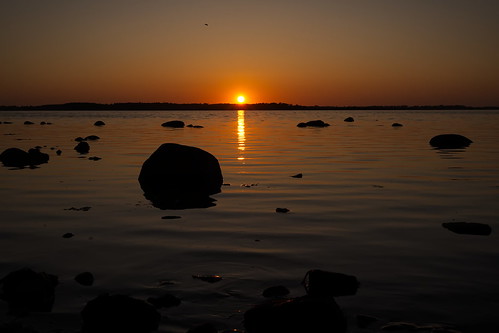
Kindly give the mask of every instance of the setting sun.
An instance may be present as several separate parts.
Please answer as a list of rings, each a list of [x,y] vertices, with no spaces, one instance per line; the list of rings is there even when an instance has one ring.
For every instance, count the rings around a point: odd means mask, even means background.
[[[244,103],[245,101],[245,97],[241,95],[237,97],[237,102],[240,103]]]

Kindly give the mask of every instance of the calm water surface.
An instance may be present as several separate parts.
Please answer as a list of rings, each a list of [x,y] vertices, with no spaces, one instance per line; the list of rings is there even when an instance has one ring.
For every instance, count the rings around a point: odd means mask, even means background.
[[[261,293],[265,287],[282,284],[290,289],[292,298],[306,293],[300,283],[307,270],[315,268],[355,275],[362,283],[357,295],[336,298],[350,321],[350,332],[365,332],[357,328],[354,319],[358,313],[379,317],[381,324],[391,321],[423,323],[448,323],[465,332],[499,332],[499,218],[499,111],[205,111],[47,112],[0,112],[0,120],[14,123],[0,125],[0,151],[14,146],[26,150],[37,145],[50,155],[50,162],[33,169],[14,170],[0,166],[0,276],[25,266],[60,276],[53,316],[79,322],[79,312],[87,302],[103,292],[124,293],[141,299],[170,293],[182,299],[181,306],[160,311],[170,319],[162,319],[160,332],[185,332],[190,326],[210,320],[221,329],[242,329],[243,312],[263,300]],[[159,145],[169,142],[190,145],[207,150],[220,160],[226,186],[214,197],[217,205],[207,209],[159,210],[144,198],[137,179],[142,164]],[[434,150],[427,141],[441,133],[459,133],[475,141],[467,149]],[[442,227],[442,222],[463,221],[489,224],[493,230],[490,236],[457,235]],[[90,153],[82,156],[73,150],[76,136],[98,135],[101,139],[91,143]],[[72,278],[82,271],[91,271],[97,279],[93,287],[81,287]],[[332,124],[326,128],[297,128],[297,122],[320,119]],[[211,284],[191,278],[198,273],[223,275],[223,281]],[[159,126],[170,119],[205,127],[174,129]],[[277,206],[291,209],[286,215],[274,212]],[[180,215],[181,219],[165,220],[164,215]],[[67,231],[76,234],[72,239],[61,238]],[[107,124],[98,128],[92,124],[101,119]],[[89,211],[67,210],[71,208],[91,207]],[[343,121],[348,115],[356,119],[352,124]],[[0,312],[6,313],[6,303],[0,302]],[[392,122],[400,122],[405,126],[393,129]],[[98,161],[87,160],[91,155],[103,158]],[[36,125],[23,125],[24,120],[34,121]],[[302,179],[289,177],[302,172]],[[53,125],[38,125],[43,120]]]

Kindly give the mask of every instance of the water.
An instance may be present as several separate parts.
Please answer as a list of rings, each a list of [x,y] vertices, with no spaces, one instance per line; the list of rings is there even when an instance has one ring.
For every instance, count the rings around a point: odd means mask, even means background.
[[[61,328],[65,332],[79,332],[79,312],[87,302],[103,292],[127,294],[140,299],[169,293],[183,299],[179,307],[162,310],[161,332],[186,332],[192,325],[212,321],[221,329],[242,329],[243,312],[263,300],[262,289],[281,284],[289,288],[293,297],[305,294],[300,282],[307,270],[315,268],[355,275],[362,283],[357,295],[336,298],[349,321],[350,332],[366,332],[356,327],[354,316],[364,314],[380,318],[375,328],[390,321],[449,324],[464,332],[489,332],[499,330],[499,243],[497,239],[499,208],[499,111],[207,111],[45,112],[1,112],[0,120],[14,123],[0,125],[0,151],[13,146],[26,150],[39,144],[50,157],[50,162],[35,169],[14,170],[0,166],[1,189],[0,276],[24,266],[60,276],[52,315],[32,315],[25,320],[42,330]],[[143,197],[137,179],[143,161],[161,144],[168,142],[190,145],[207,150],[218,158],[227,185],[215,196],[216,206],[207,209],[159,210]],[[437,150],[428,145],[430,138],[441,133],[459,133],[475,141],[467,149]],[[458,235],[442,227],[441,223],[454,221],[478,222],[492,226],[491,236]],[[83,158],[73,150],[75,137],[100,135]],[[97,280],[92,288],[78,285],[73,279],[76,274],[90,270]],[[326,128],[297,128],[297,122],[320,119],[332,124]],[[161,128],[163,122],[176,119],[205,128]],[[191,278],[197,274],[221,274],[223,281],[212,284]],[[0,302],[1,321],[13,320],[6,315],[6,303]],[[277,206],[290,209],[288,214],[275,213]],[[164,215],[179,215],[182,219],[164,220]],[[348,115],[356,118],[354,123],[342,122]],[[98,128],[92,124],[101,119],[107,124]],[[76,235],[68,240],[61,236],[69,231]],[[72,208],[91,207],[88,211],[68,210]],[[394,122],[403,123],[403,128],[392,128]],[[98,161],[88,160],[89,155],[103,158]],[[23,125],[24,120],[34,121],[36,125]],[[289,177],[301,172],[304,178]],[[56,149],[62,149],[62,156],[55,155]],[[52,125],[38,125],[45,120]]]

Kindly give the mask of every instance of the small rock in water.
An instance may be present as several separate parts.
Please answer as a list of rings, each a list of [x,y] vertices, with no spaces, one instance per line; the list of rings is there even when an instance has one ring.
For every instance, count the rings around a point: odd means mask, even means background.
[[[92,141],[99,140],[100,138],[99,136],[95,135],[90,135],[84,138],[86,139],[83,140],[88,140]]]
[[[390,126],[395,127],[402,127],[403,125],[399,123],[394,123]]]
[[[31,125],[35,123],[30,121],[26,121],[25,120],[24,125]]]
[[[287,296],[290,292],[287,288],[281,285],[277,286],[274,286],[267,288],[263,291],[262,295],[267,298],[274,297],[282,297]]]
[[[297,178],[302,178],[303,176],[303,174],[301,173],[293,175],[290,177]]]
[[[321,120],[312,120],[314,121],[309,121],[305,123],[303,122],[297,124],[297,127],[326,127],[331,125]]]
[[[90,146],[87,142],[83,141],[82,141],[78,143],[74,148],[77,152],[81,154],[85,154],[89,152],[90,148]]]
[[[448,222],[446,223],[442,223],[443,227],[455,233],[459,234],[478,235],[482,235],[487,236],[491,234],[492,230],[490,226],[486,224],[469,222]]]
[[[75,281],[84,286],[89,286],[93,285],[94,281],[94,277],[92,273],[88,272],[84,272],[79,274],[74,278]]]
[[[183,121],[175,120],[171,120],[173,121],[169,121],[162,123],[162,125],[160,126],[164,127],[181,128],[182,128],[186,125],[185,124]]]
[[[85,141],[85,139],[81,137],[78,137],[74,139],[74,141],[79,142]]]
[[[161,308],[166,308],[180,305],[181,304],[181,300],[175,296],[174,296],[170,294],[166,294],[156,298],[152,297],[148,298],[147,301],[148,302],[158,309]]]
[[[473,141],[464,136],[457,134],[441,134],[443,135],[438,135],[432,138],[428,143],[432,146],[441,149],[451,149],[464,148],[469,146]]]
[[[286,208],[276,208],[275,212],[276,211],[278,213],[288,213],[290,210]]]
[[[344,122],[354,122],[354,118],[352,117],[348,117],[344,119]]]
[[[62,235],[64,236],[61,237],[66,238],[71,238],[75,235],[74,234],[69,232]]]
[[[94,124],[94,126],[103,126],[106,124],[104,122],[99,120],[100,121],[96,121]]]
[[[95,156],[87,158],[90,160],[97,161],[103,159],[100,157]]]
[[[182,217],[180,216],[165,216],[161,217],[161,219],[179,219]]]
[[[79,208],[71,207],[63,210],[83,211],[88,211],[92,208],[88,206],[86,206],[84,207]]]
[[[222,280],[222,277],[218,275],[194,275],[192,276],[194,279],[198,279],[209,283],[213,283],[218,282]]]

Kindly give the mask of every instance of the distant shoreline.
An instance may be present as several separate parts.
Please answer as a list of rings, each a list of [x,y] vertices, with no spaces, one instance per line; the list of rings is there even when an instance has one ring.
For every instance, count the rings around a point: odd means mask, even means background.
[[[92,103],[64,103],[62,104],[53,104],[33,106],[0,106],[0,111],[98,111],[102,110],[119,111],[128,111],[153,110],[162,111],[185,110],[498,110],[499,106],[489,106],[477,107],[462,105],[396,105],[384,106],[380,105],[360,106],[307,106],[283,103],[234,104],[226,103],[211,104],[205,103],[189,103],[185,104],[177,103],[114,103],[110,104]]]

